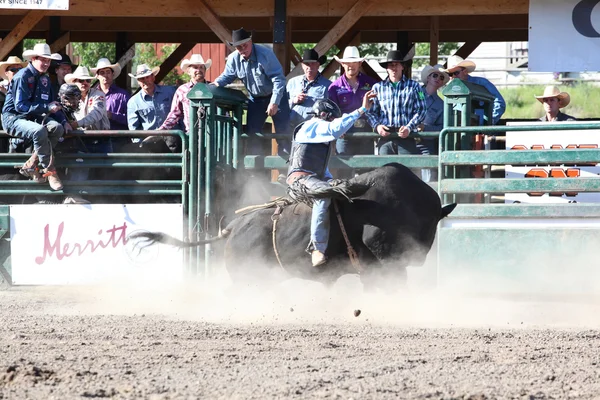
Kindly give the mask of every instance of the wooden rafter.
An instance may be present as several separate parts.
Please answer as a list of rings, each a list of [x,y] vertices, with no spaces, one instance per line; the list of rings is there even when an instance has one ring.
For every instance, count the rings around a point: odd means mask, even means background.
[[[315,49],[318,54],[326,54],[332,46],[341,39],[345,33],[364,15],[368,12],[374,3],[374,0],[357,0],[351,8],[321,40],[316,44]],[[288,78],[296,76],[300,74],[302,70],[300,65],[296,65],[296,67],[288,74]]]
[[[453,54],[461,57],[464,59],[468,58],[468,56],[483,42],[475,41],[467,41]]]
[[[17,24],[11,31],[0,43],[0,59],[3,60],[18,43],[25,38],[28,32],[46,15],[46,11],[33,10],[28,12]]]
[[[70,42],[70,32],[66,32],[57,39],[57,40],[50,44],[50,48],[53,53],[60,52],[65,49],[65,48]]]
[[[198,9],[199,13],[198,15],[207,25],[219,38],[231,51],[236,50],[228,42],[231,38],[231,34],[225,25],[221,20],[217,14],[202,0],[197,0],[189,2]]]

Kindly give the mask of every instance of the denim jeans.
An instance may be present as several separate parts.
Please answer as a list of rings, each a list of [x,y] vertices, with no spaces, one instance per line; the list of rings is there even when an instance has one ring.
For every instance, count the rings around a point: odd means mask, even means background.
[[[311,233],[309,249],[317,250],[321,252],[325,253],[328,244],[330,229],[330,224],[329,207],[331,203],[331,198],[327,198],[323,199],[315,199],[312,209],[311,225],[310,229]],[[301,183],[309,189],[313,189],[324,186],[330,186],[327,182],[320,180],[316,175],[312,175],[305,178],[301,178]]]
[[[254,155],[263,154],[265,146],[269,141],[259,138],[254,134],[261,133],[267,117],[266,111],[270,103],[270,96],[259,98],[251,98],[248,103],[247,120],[247,133],[249,137],[247,140],[247,154]],[[289,106],[285,94],[279,105],[278,111],[272,118],[275,128],[277,134],[286,134],[290,139],[277,139],[279,155],[284,156],[289,154],[291,143],[290,122],[289,121],[290,113]]]
[[[63,126],[59,123],[50,119],[43,125],[9,113],[4,113],[2,116],[3,125],[9,135],[25,139],[30,139],[33,143],[34,151],[38,151],[39,162],[43,168],[47,168],[50,162],[52,149],[57,143],[59,138],[63,136],[64,132]]]
[[[395,138],[391,139],[383,138],[379,140],[378,146],[380,155],[422,155],[425,151],[429,151],[427,145],[418,144],[413,138]],[[437,178],[437,172],[434,177],[429,169],[414,169],[410,169],[425,182],[429,182]]]

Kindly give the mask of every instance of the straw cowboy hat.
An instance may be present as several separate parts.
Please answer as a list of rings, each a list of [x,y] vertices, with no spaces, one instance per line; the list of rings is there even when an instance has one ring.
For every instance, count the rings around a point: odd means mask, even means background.
[[[317,52],[314,48],[312,49],[305,49],[303,52],[302,61],[300,62],[304,63],[317,62],[321,65],[325,63],[327,61],[327,57],[325,55],[321,56],[319,56]]]
[[[61,55],[57,53],[51,53],[50,46],[45,43],[37,43],[32,50],[25,50],[23,53],[23,58],[28,61],[31,61],[31,58],[36,56],[41,57],[48,58],[52,60],[57,60],[57,61],[62,59]]]
[[[436,72],[440,74],[443,78],[443,84],[445,85],[450,79],[449,75],[443,70],[443,66],[439,64],[437,64],[433,66],[429,65],[425,66],[421,72],[421,81],[425,84],[427,84],[427,79],[432,73]]]
[[[213,64],[211,59],[204,61],[203,57],[199,54],[192,54],[189,60],[188,59],[184,59],[181,64],[180,66],[183,71],[186,71],[187,68],[192,65],[204,65],[207,71],[211,66]]]
[[[570,102],[570,95],[566,92],[562,92],[555,86],[547,86],[544,91],[543,96],[535,96],[538,101],[542,103],[545,98],[558,98],[559,102],[559,108],[563,108],[567,106]]]
[[[10,65],[21,65],[22,68],[26,67],[28,63],[21,60],[19,57],[15,56],[10,56],[6,61],[0,62],[0,78],[5,79],[7,79],[6,72],[7,67]]]
[[[337,56],[334,56],[334,58],[338,63],[342,63],[363,62],[365,58],[361,58],[359,52],[358,48],[354,46],[347,46],[344,51],[342,58],[338,58]]]
[[[252,33],[248,32],[243,28],[238,29],[240,30],[236,30],[232,31],[232,42],[228,42],[231,46],[235,47],[245,43],[251,40],[252,38]]]
[[[87,80],[93,80],[94,78],[95,77],[91,76],[89,72],[87,67],[83,66],[79,66],[73,73],[67,74],[65,76],[65,82],[69,84],[73,84],[76,79]]]
[[[414,57],[415,53],[415,47],[413,46],[405,55],[399,50],[391,50],[387,53],[386,60],[379,62],[379,63],[383,68],[387,68],[388,63],[397,62],[403,63],[410,60]]]
[[[137,66],[135,75],[130,73],[128,75],[134,79],[138,79],[152,75],[156,76],[159,73],[160,69],[158,66],[151,69],[150,68],[147,64],[141,64]]]
[[[110,68],[113,72],[113,79],[115,79],[120,75],[121,71],[121,67],[118,62],[113,64],[106,58],[100,58],[97,62],[97,64],[95,68],[90,68],[90,73],[96,76],[99,69],[100,70],[106,68]]]
[[[453,55],[448,58],[447,63],[447,67],[445,70],[445,72],[451,73],[462,67],[466,69],[470,73],[476,70],[476,64],[469,60],[464,60],[461,56]]]

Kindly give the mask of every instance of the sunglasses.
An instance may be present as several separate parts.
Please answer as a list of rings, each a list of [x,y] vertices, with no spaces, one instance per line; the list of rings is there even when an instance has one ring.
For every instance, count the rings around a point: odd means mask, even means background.
[[[87,84],[91,83],[91,80],[75,79],[72,81],[75,83],[89,83]]]
[[[450,76],[456,77],[460,75],[464,69],[460,69],[460,70],[455,71],[449,74],[452,75]]]
[[[442,75],[437,73],[432,73],[430,76],[435,79],[442,79],[442,80],[444,79]]]
[[[13,67],[12,68],[8,68],[7,71],[9,71],[13,73],[17,73],[21,68]]]

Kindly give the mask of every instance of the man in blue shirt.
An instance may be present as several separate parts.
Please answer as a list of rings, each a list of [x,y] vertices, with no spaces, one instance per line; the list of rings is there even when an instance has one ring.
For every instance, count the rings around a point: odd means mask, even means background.
[[[317,100],[328,98],[328,89],[332,82],[320,74],[319,68],[326,60],[325,56],[319,57],[318,53],[313,49],[305,49],[302,58],[302,67],[305,75],[292,78],[288,81],[287,88],[290,110],[290,121],[292,129],[300,123],[310,118],[313,107]]]
[[[170,111],[172,100],[176,90],[174,86],[165,86],[155,84],[155,76],[160,71],[160,67],[151,68],[145,64],[137,65],[136,75],[128,74],[132,77],[136,79],[141,89],[137,94],[131,97],[127,104],[127,119],[129,130],[154,130],[159,128],[166,118]],[[170,151],[177,152],[179,148],[178,138],[172,136],[162,137]]]
[[[426,107],[425,96],[419,84],[415,81],[407,78],[403,73],[406,63],[414,57],[414,46],[407,54],[394,50],[388,52],[386,60],[379,64],[388,71],[388,77],[384,81],[376,83],[373,87],[373,91],[377,94],[372,110],[367,115],[368,121],[373,128],[381,137],[378,143],[379,153],[383,155],[402,154],[421,154],[414,139],[408,137],[411,132],[416,132],[426,115]]]
[[[330,100],[318,100],[313,107],[315,117],[299,125],[295,130],[289,163],[287,182],[290,186],[300,184],[304,186],[310,190],[324,186],[330,186],[327,182],[332,179],[328,166],[329,160],[332,150],[333,142],[350,129],[353,125],[369,108],[376,93],[368,91],[363,98],[362,107],[351,113],[342,115],[338,105]],[[328,209],[331,202],[330,198],[314,199],[312,211],[310,244],[308,248],[311,252],[312,264],[314,268],[326,262],[326,251],[328,243],[330,222]]]
[[[237,50],[228,56],[224,72],[215,80],[214,85],[219,86],[225,86],[231,83],[236,79],[240,79],[244,84],[250,96],[248,105],[247,122],[247,132],[250,136],[247,149],[249,154],[261,154],[263,147],[261,141],[255,134],[261,132],[267,116],[271,117],[275,126],[276,133],[289,135],[289,120],[290,114],[286,91],[286,80],[280,63],[272,50],[265,46],[253,44],[252,35],[242,28],[233,32],[231,45]],[[277,140],[280,155],[289,154],[289,140]]]
[[[61,190],[63,186],[56,172],[53,161],[52,150],[64,133],[72,130],[61,108],[60,104],[55,101],[56,95],[53,91],[51,82],[47,72],[52,60],[61,60],[61,55],[51,52],[50,47],[44,43],[39,43],[34,46],[33,50],[25,50],[22,57],[30,63],[26,67],[18,71],[10,83],[2,115],[2,122],[9,135],[33,141],[34,152],[31,157],[23,166],[20,171],[24,175],[30,177],[35,181],[41,183],[47,180],[52,190]],[[41,164],[41,170],[37,167]]]
[[[496,126],[506,109],[506,103],[499,91],[488,79],[481,77],[475,77],[468,75],[476,70],[476,64],[469,60],[465,60],[459,56],[453,55],[448,58],[446,71],[452,79],[459,79],[480,85],[486,88],[494,97],[494,103],[492,115],[492,124]],[[480,115],[480,125],[483,125],[483,116],[482,109],[475,110],[475,113]]]

